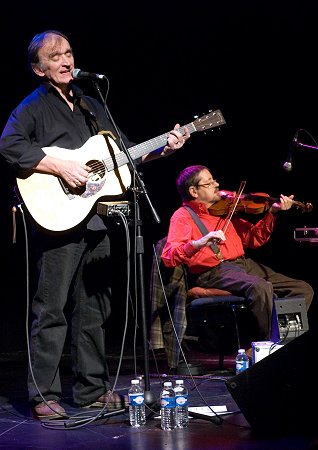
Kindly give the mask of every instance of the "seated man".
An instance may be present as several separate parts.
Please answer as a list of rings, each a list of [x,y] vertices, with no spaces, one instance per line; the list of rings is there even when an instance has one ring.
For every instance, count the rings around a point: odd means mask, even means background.
[[[197,286],[227,290],[236,295],[246,297],[250,302],[250,308],[257,321],[259,332],[259,340],[269,340],[271,333],[271,323],[273,304],[273,298],[304,296],[307,310],[313,299],[314,293],[312,287],[307,283],[301,280],[297,280],[276,272],[270,268],[257,262],[250,258],[245,258],[244,248],[258,248],[269,240],[274,227],[278,212],[290,209],[293,203],[293,196],[280,195],[280,201],[273,204],[259,222],[255,224],[243,219],[234,213],[230,221],[226,218],[210,214],[209,208],[221,199],[219,185],[206,166],[196,165],[185,168],[179,175],[176,182],[177,188],[182,200],[183,204],[171,217],[167,241],[164,247],[161,257],[166,267],[175,267],[184,263]],[[203,236],[187,207],[194,211],[208,230]]]

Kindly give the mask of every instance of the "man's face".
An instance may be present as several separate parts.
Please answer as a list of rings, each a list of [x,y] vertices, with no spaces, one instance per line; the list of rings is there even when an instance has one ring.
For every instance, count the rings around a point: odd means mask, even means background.
[[[212,204],[220,200],[221,198],[219,194],[219,188],[218,190],[219,185],[216,180],[214,180],[211,174],[208,170],[204,169],[199,175],[199,179],[198,183],[194,186],[190,187],[190,191],[192,196],[197,200],[207,204]]]
[[[34,65],[33,64],[33,69],[36,74],[47,78],[53,85],[61,87],[68,84],[73,79],[72,74],[74,67],[74,57],[69,42],[61,36],[50,34],[45,39],[42,48],[38,51],[39,63]]]

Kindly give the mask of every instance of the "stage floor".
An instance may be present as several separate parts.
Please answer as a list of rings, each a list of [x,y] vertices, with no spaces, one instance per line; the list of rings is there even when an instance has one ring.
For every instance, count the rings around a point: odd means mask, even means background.
[[[158,400],[162,382],[167,379],[184,378],[189,390],[190,407],[214,406],[226,411],[206,420],[199,418],[191,418],[188,428],[183,430],[165,431],[161,430],[156,407],[154,412],[147,408],[147,422],[145,426],[137,429],[130,427],[127,412],[111,417],[105,417],[95,420],[99,410],[80,410],[72,406],[71,389],[72,380],[69,354],[64,354],[61,366],[61,374],[64,392],[62,404],[71,417],[67,420],[41,422],[31,417],[27,400],[26,380],[27,366],[27,355],[21,352],[0,355],[0,448],[7,450],[15,449],[58,450],[74,449],[93,450],[105,449],[172,450],[210,449],[225,450],[261,450],[265,449],[276,450],[298,450],[318,448],[314,434],[309,437],[307,431],[293,434],[283,432],[278,436],[270,436],[270,417],[268,427],[263,433],[256,433],[251,428],[227,389],[225,382],[233,375],[235,355],[225,357],[224,365],[227,370],[220,372],[215,371],[218,359],[217,355],[196,354],[188,355],[188,361],[204,363],[205,369],[204,374],[195,376],[185,375],[180,376],[166,374],[165,361],[158,356],[157,363],[150,356],[149,385],[149,393],[154,399]],[[136,375],[144,375],[144,359],[139,350],[135,363],[132,354],[124,354],[116,388],[118,392],[127,393],[130,381]],[[117,353],[109,356],[109,366],[114,380],[119,362]]]

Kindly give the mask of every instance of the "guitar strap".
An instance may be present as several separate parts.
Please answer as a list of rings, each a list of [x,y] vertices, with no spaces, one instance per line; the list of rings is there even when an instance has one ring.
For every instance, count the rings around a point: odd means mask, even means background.
[[[95,114],[89,107],[85,99],[81,96],[80,99],[79,104],[80,108],[81,108],[88,118],[89,122],[94,129],[94,130],[96,134],[102,129],[101,125],[98,120]]]
[[[198,227],[202,235],[206,235],[209,231],[196,213],[190,206],[186,205],[182,206],[188,210],[188,211],[192,217],[192,218]],[[216,243],[212,243],[210,246],[211,249],[220,262],[224,261],[224,258],[220,249]]]
[[[96,134],[100,135],[104,135],[106,141],[109,148],[111,149],[111,147],[108,142],[107,140],[107,136],[110,136],[115,142],[116,138],[116,137],[112,131],[103,129],[103,128],[96,116],[95,113],[90,110],[86,101],[83,97],[80,97],[80,106],[88,115],[91,124],[94,126]]]

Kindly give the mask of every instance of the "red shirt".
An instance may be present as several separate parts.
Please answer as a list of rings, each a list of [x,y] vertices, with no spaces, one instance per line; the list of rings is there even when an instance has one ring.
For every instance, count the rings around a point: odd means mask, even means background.
[[[166,267],[173,267],[185,263],[193,274],[201,273],[220,263],[210,247],[204,247],[198,250],[191,244],[192,240],[198,240],[203,236],[188,211],[181,206],[171,217],[167,241],[161,257]],[[224,260],[233,260],[244,255],[244,248],[258,248],[268,241],[272,233],[276,218],[272,213],[268,212],[256,225],[249,222],[234,214],[225,232],[226,240],[219,244]],[[189,205],[198,215],[209,231],[220,229],[224,229],[225,219],[210,214],[206,204],[196,201],[184,202],[184,205]]]

